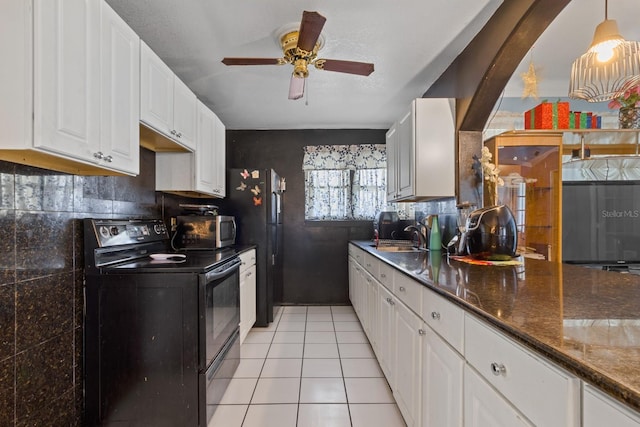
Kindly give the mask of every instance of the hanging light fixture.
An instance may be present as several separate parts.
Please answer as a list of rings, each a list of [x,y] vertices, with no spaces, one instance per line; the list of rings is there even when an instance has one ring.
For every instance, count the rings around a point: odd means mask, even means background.
[[[608,1],[605,0],[605,20],[596,27],[592,43],[587,52],[575,60],[572,66],[569,93],[570,98],[584,99],[590,102],[597,102],[608,101],[617,97],[631,87],[640,84],[640,43],[636,41],[626,41],[619,33],[616,20],[608,20]]]

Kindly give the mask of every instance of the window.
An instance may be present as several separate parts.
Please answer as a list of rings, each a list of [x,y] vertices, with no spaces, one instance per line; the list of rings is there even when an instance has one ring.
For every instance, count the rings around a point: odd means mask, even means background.
[[[308,146],[304,147],[303,169],[305,173],[305,220],[371,220],[380,209],[386,205],[386,146],[382,144],[363,144],[361,145],[338,145]]]

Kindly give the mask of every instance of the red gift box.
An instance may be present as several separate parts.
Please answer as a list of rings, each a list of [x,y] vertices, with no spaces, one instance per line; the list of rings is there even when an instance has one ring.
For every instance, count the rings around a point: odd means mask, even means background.
[[[569,129],[569,102],[557,102],[555,103],[543,102],[525,113],[525,129]]]

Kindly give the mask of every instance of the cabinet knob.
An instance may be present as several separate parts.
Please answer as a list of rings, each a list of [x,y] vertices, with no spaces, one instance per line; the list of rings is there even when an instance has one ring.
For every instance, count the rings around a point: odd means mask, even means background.
[[[104,158],[104,154],[103,153],[99,151],[99,152],[94,153],[94,155],[93,156],[98,159],[102,159]]]
[[[386,278],[386,274],[382,273],[380,273],[380,277],[382,278]]]
[[[440,318],[440,313],[436,312],[432,312],[431,315],[432,319],[437,320],[441,319]]]
[[[109,156],[104,157],[104,161],[109,162],[107,163],[111,163],[113,161],[113,157],[111,155],[107,155]]]
[[[495,376],[506,375],[506,367],[502,364],[497,362],[493,362],[492,364],[491,362],[491,370],[492,372]]]
[[[422,329],[418,329],[418,334],[422,336],[425,335],[426,335],[426,331]]]
[[[386,300],[390,305],[394,305],[396,303],[390,298],[386,298]]]
[[[179,132],[175,135],[179,138],[183,137],[181,136],[183,135]]]
[[[400,286],[399,289],[400,292],[405,292],[406,290],[406,288],[402,286]]]
[[[175,136],[177,132],[175,130],[171,130],[171,132],[170,133]]]

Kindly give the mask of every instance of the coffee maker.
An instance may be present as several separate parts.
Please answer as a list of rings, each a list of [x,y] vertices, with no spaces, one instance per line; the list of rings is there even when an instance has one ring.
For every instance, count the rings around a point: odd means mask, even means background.
[[[374,236],[380,239],[395,239],[399,238],[400,226],[399,217],[396,211],[388,209],[389,210],[382,210],[377,214],[373,224],[374,230]]]

